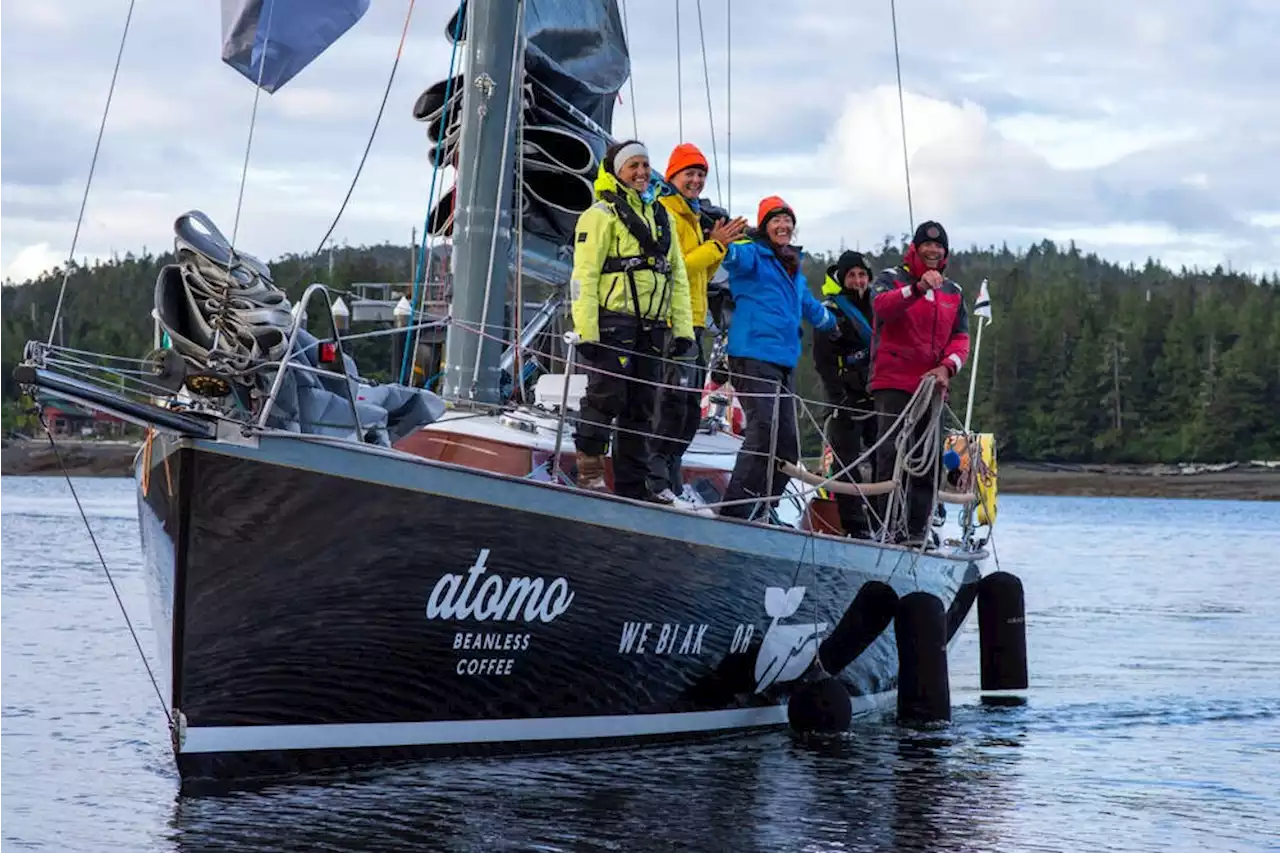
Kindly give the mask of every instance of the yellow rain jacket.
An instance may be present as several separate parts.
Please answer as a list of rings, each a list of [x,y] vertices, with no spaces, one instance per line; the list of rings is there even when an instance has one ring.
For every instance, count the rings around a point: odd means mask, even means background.
[[[571,285],[574,328],[584,341],[599,342],[599,315],[601,310],[639,316],[643,319],[669,324],[675,337],[693,338],[693,320],[690,306],[689,283],[679,239],[672,233],[666,257],[670,273],[662,273],[645,264],[624,272],[604,272],[603,268],[610,259],[638,258],[644,254],[640,242],[629,230],[604,194],[614,194],[646,223],[656,242],[660,243],[654,203],[644,204],[635,191],[619,183],[601,164],[595,183],[597,201],[578,220],[574,245],[574,260]]]
[[[684,197],[677,193],[661,197],[659,201],[664,205],[670,214],[681,246],[689,285],[693,323],[694,327],[705,327],[708,313],[708,283],[726,253],[726,248],[716,241],[708,240],[704,241],[698,215],[693,211]]]

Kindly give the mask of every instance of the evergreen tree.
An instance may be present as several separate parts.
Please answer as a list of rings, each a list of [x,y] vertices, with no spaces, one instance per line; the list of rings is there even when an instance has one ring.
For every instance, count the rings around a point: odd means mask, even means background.
[[[1221,269],[1172,271],[1155,262],[1125,267],[1046,241],[1017,254],[1006,247],[953,251],[947,271],[960,285],[971,310],[980,280],[988,278],[995,322],[985,328],[976,386],[973,428],[996,433],[1003,459],[1038,459],[1089,462],[1219,461],[1280,458],[1280,275],[1259,280]],[[66,299],[55,341],[84,350],[141,358],[153,347],[151,312],[156,277],[173,254],[155,255],[145,249],[106,262],[70,263]],[[271,263],[274,279],[294,300],[315,280],[343,291],[354,282],[410,282],[415,249],[385,244],[365,247],[338,247],[330,254],[285,255]],[[3,287],[0,325],[5,427],[19,426],[23,422],[12,373],[28,340],[47,340],[63,272],[57,269],[33,281]],[[392,375],[389,337],[353,342],[352,350],[366,376],[382,379]],[[808,353],[813,333],[808,330],[795,382],[801,396],[821,404],[823,395]],[[905,242],[888,238],[868,258],[876,270],[901,263]],[[809,284],[816,294],[832,257],[814,255],[804,265]],[[969,381],[968,367],[953,382],[949,403],[962,419]],[[821,447],[818,432],[802,411],[800,418],[804,451],[812,455]],[[971,316],[971,333],[976,338],[977,318]]]

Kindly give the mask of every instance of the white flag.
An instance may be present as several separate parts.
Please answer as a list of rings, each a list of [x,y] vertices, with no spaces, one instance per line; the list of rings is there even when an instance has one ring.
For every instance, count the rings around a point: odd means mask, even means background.
[[[980,288],[979,293],[972,312],[975,316],[984,317],[990,322],[992,319],[991,304],[988,289],[988,283],[987,279],[983,279]]]

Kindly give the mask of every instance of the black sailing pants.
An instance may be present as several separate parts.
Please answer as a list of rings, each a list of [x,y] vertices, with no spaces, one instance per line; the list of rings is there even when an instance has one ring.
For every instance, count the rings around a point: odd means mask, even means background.
[[[666,327],[642,327],[633,317],[607,318],[601,316],[600,346],[587,345],[580,347],[580,354],[589,369],[587,387],[580,406],[580,421],[575,432],[576,448],[589,456],[604,456],[608,449],[615,419],[618,431],[612,442],[614,491],[619,496],[642,499],[647,495],[646,479],[650,465],[651,447],[649,436],[655,415],[656,384],[662,378],[660,357]]]
[[[774,432],[776,402],[776,458],[793,463],[798,461],[799,453],[792,388],[792,370],[772,363],[751,359],[730,357],[730,378],[744,410],[746,423],[744,439],[723,500],[732,501],[764,497],[767,491],[773,499],[782,494],[789,478],[775,469],[772,475],[772,489],[768,488],[769,480],[771,440]],[[767,509],[757,502],[721,507],[721,515],[750,519],[767,513]],[[775,397],[780,385],[781,397]]]
[[[904,476],[903,482],[906,493],[908,539],[916,540],[927,539],[934,503],[935,471],[919,477]],[[872,391],[880,434],[890,430],[899,414],[906,408],[913,394],[895,389],[881,389]],[[896,456],[896,432],[877,448],[875,456],[875,481],[882,482],[892,480]],[[888,500],[888,495],[879,495],[872,500],[877,516],[883,520]],[[917,442],[931,426],[926,418],[916,425],[910,444]]]
[[[705,378],[706,360],[702,350],[703,328],[695,327],[695,347],[688,360],[680,362],[672,358],[671,345],[667,347],[667,360],[664,364],[663,383],[668,387],[659,389],[658,417],[654,432],[656,436],[651,466],[650,487],[655,493],[669,487],[678,497],[682,489],[681,459],[697,432],[701,419],[701,396]]]
[[[828,421],[827,438],[835,457],[833,461],[833,473],[849,465],[874,443],[877,437],[877,417],[869,412],[873,402],[869,399],[849,402],[843,397],[840,404],[867,411],[857,412],[837,410]],[[837,493],[835,497],[841,523],[845,533],[856,538],[870,538],[871,530],[866,501],[862,496]],[[859,470],[855,468],[839,479],[848,482],[863,482]]]

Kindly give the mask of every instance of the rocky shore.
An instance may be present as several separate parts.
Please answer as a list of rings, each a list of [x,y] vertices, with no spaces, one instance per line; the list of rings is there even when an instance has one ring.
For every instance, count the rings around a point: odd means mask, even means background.
[[[1004,463],[999,467],[999,489],[1002,494],[1030,494],[1067,496],[1185,498],[1232,500],[1280,500],[1280,466],[1255,465],[1219,466],[1087,465],[1076,466],[1027,463]]]
[[[58,459],[58,455],[71,476],[131,476],[134,459],[142,443],[135,440],[104,440],[58,439],[56,456],[47,439],[42,437],[30,439],[6,439],[0,452],[0,472],[3,476],[18,475],[61,475]]]

